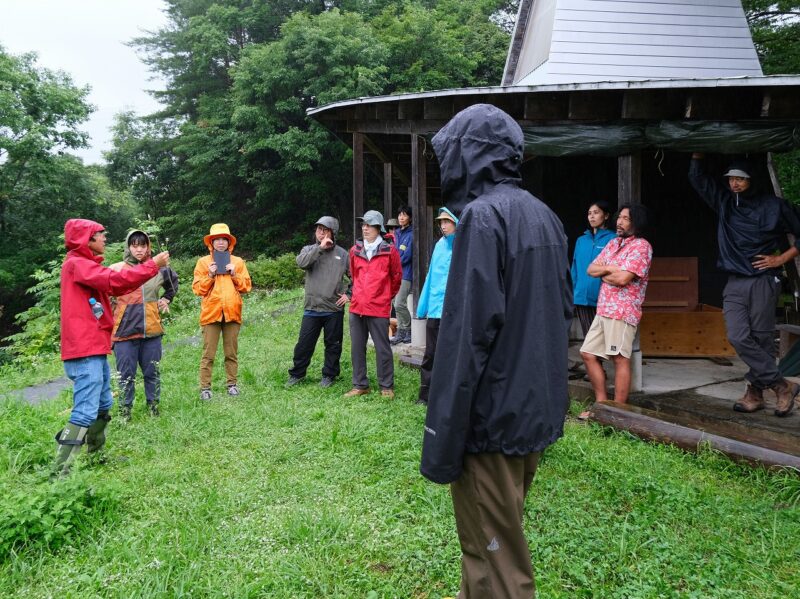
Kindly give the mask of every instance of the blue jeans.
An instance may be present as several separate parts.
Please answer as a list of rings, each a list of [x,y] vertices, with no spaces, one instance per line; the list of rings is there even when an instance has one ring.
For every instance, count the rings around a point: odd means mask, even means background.
[[[95,421],[100,410],[109,411],[113,405],[113,401],[110,385],[110,369],[105,355],[73,359],[64,361],[64,369],[67,376],[74,383],[73,392],[73,407],[69,422],[77,426],[87,427]]]

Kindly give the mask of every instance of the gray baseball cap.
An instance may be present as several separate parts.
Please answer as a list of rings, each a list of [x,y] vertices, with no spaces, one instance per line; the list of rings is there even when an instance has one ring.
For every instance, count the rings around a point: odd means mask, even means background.
[[[379,212],[375,210],[369,210],[361,217],[357,217],[357,220],[362,220],[366,224],[379,227],[381,232],[383,233],[387,232],[384,226],[384,219],[383,215]]]

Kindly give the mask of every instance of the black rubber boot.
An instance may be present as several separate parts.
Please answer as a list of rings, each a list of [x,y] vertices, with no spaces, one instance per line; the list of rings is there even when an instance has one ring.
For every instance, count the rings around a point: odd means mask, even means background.
[[[70,465],[75,456],[79,453],[87,435],[88,428],[75,425],[71,423],[68,423],[55,437],[57,444],[57,450],[55,460],[53,466],[53,476],[60,476],[68,474]]]

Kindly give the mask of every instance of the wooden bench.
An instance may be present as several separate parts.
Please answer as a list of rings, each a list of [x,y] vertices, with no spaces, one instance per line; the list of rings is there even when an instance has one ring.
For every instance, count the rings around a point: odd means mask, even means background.
[[[779,333],[779,358],[783,358],[789,350],[800,337],[800,325],[784,324],[776,324],[776,329]]]

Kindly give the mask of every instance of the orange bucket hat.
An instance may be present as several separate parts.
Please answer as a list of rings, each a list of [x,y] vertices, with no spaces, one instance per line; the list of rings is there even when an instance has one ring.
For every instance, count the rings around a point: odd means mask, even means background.
[[[236,239],[230,232],[228,225],[224,223],[216,223],[211,226],[209,234],[204,237],[204,242],[207,246],[211,244],[212,240],[219,237],[224,237],[228,239],[230,245],[233,246],[236,244]]]

